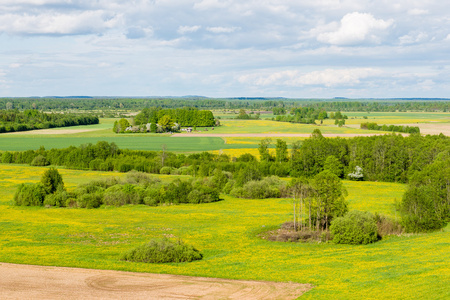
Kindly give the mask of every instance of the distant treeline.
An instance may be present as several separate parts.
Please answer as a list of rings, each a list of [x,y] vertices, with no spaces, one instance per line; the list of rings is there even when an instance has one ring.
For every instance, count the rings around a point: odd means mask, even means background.
[[[309,106],[310,107],[305,107],[293,108],[290,113],[290,115],[282,115],[283,110],[277,109],[276,111],[278,115],[276,116],[274,120],[284,122],[298,123],[309,124],[314,124],[316,120],[323,120],[328,118],[327,112],[323,109],[317,109],[313,107]]]
[[[208,110],[199,110],[196,108],[186,108],[168,109],[164,109],[160,107],[153,107],[149,108],[145,108],[134,118],[136,125],[151,123],[155,124],[160,122],[158,121],[166,115],[171,118],[171,120],[179,125],[184,127],[191,126],[200,126],[204,127],[209,126],[215,126],[215,121],[214,116],[212,112]]]
[[[66,114],[46,113],[30,109],[23,111],[16,110],[0,110],[0,133],[38,129],[61,127],[84,125],[98,124],[99,120],[97,116],[81,114]]]
[[[377,125],[377,123],[366,122],[360,124],[360,128],[363,129],[369,130],[388,131],[395,132],[408,133],[412,134],[413,133],[420,133],[420,128],[416,126],[412,126],[392,125]]]
[[[53,97],[41,98],[37,97],[23,98],[0,98],[0,109],[12,109],[16,108],[20,110],[30,109],[49,110],[105,110],[123,109],[124,110],[141,110],[144,108],[156,107],[167,108],[179,108],[188,107],[202,109],[220,109],[233,110],[242,108],[248,110],[261,110],[272,111],[276,114],[282,114],[286,111],[296,107],[311,107],[318,110],[322,109],[328,111],[356,111],[379,112],[412,111],[441,111],[446,112],[450,111],[450,101],[447,99],[438,100],[438,99],[427,100],[421,99],[388,99],[384,100],[374,99],[347,100],[341,99],[311,99],[259,98],[238,98],[218,99],[192,96],[178,98],[174,97],[138,98],[131,98],[73,97],[63,98]]]
[[[340,177],[374,181],[399,182],[407,182],[409,177],[417,171],[423,170],[426,166],[432,163],[437,155],[450,149],[450,138],[443,135],[423,136],[416,134],[406,137],[396,134],[377,136],[348,138],[325,138],[316,129],[311,138],[307,139],[301,144],[295,143],[288,152],[286,141],[276,140],[275,157],[268,150],[271,140],[262,140],[259,149],[261,157],[260,161],[250,154],[245,154],[233,159],[225,154],[219,155],[206,152],[187,155],[161,151],[143,151],[120,149],[113,143],[101,142],[63,149],[43,149],[18,152],[3,152],[0,159],[4,163],[11,163],[64,166],[68,168],[126,172],[133,170],[150,173],[193,175],[203,177],[212,175],[216,169],[229,172],[234,179],[243,176],[241,181],[245,181],[246,175],[239,175],[244,168],[251,174],[248,178],[274,175],[282,177],[289,176],[297,177],[302,176],[312,177],[324,170],[329,170]]]

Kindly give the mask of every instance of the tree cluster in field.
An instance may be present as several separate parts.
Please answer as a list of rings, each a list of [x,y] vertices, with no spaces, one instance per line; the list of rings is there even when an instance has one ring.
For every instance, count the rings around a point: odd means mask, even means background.
[[[14,201],[16,205],[27,206],[77,207],[80,208],[96,208],[102,205],[121,206],[129,204],[143,204],[151,206],[186,203],[196,204],[201,203],[207,203],[219,201],[219,188],[213,180],[203,179],[196,180],[192,179],[187,181],[176,179],[169,183],[163,183],[157,178],[152,177],[144,173],[136,172],[130,172],[123,181],[117,179],[113,177],[80,185],[73,191],[67,191],[64,187],[62,178],[56,169],[51,168],[47,171],[43,175],[40,183],[32,184],[21,184],[15,194]]]
[[[25,131],[39,129],[62,127],[84,125],[98,124],[99,120],[97,116],[76,114],[66,114],[46,113],[31,109],[20,112],[16,109],[14,110],[0,110],[0,133],[8,132]]]
[[[402,215],[403,225],[406,227],[407,231],[414,232],[430,231],[440,229],[446,226],[450,219],[450,148],[448,148],[436,157],[432,164],[426,166],[419,171],[416,171],[409,179],[408,187],[399,206],[400,211]]]
[[[394,132],[409,133],[411,134],[416,133],[420,133],[420,128],[416,126],[412,126],[392,125],[378,125],[377,123],[373,122],[366,122],[360,124],[360,128],[363,129],[367,130],[388,131]]]
[[[239,98],[217,99],[191,96],[193,97],[178,97],[128,98],[102,97],[50,97],[42,98],[38,97],[22,98],[0,98],[0,108],[12,109],[15,108],[22,110],[28,109],[51,110],[98,110],[107,111],[119,109],[128,110],[140,110],[147,107],[180,108],[188,107],[204,109],[240,109],[265,110],[270,111],[274,108],[280,108],[289,109],[300,105],[328,111],[377,112],[416,111],[425,111],[429,112],[440,111],[450,111],[450,101],[445,99],[359,99],[343,101],[342,99],[332,99],[328,100],[318,99],[298,99],[276,98]],[[277,112],[273,114],[283,114]]]
[[[338,138],[324,138],[319,131],[315,130],[310,138],[300,144],[295,142],[289,152],[285,141],[278,139],[275,146],[275,157],[269,151],[270,139],[262,140],[259,147],[260,161],[248,153],[232,159],[226,155],[217,155],[206,152],[187,155],[168,152],[122,150],[112,143],[102,142],[63,149],[43,149],[18,152],[3,152],[1,158],[3,163],[33,163],[39,165],[57,165],[69,168],[127,172],[133,170],[149,173],[155,173],[179,175],[191,175],[195,177],[213,177],[217,174],[217,180],[225,193],[229,193],[238,197],[252,198],[276,197],[284,194],[284,188],[278,185],[276,178],[263,178],[274,175],[281,177],[314,177],[325,169],[341,178],[360,180],[395,182],[413,182],[402,201],[401,208],[404,220],[409,220],[408,231],[424,231],[439,228],[448,223],[449,213],[449,163],[447,159],[450,146],[450,138],[443,135],[425,136],[414,134],[407,137],[393,134],[389,135],[344,139]]]
[[[203,177],[212,175],[216,168],[232,173],[234,177],[241,169],[251,166],[259,171],[262,177],[274,175],[281,177],[296,177],[301,176],[312,177],[324,170],[329,170],[341,178],[345,178],[374,181],[397,182],[407,182],[409,177],[432,163],[438,154],[449,148],[450,138],[443,135],[426,136],[412,135],[405,137],[396,134],[369,137],[339,138],[324,138],[319,131],[315,130],[310,139],[292,144],[290,149],[285,141],[277,139],[275,145],[275,156],[269,151],[272,144],[272,139],[263,139],[259,145],[260,161],[248,153],[236,158],[223,154],[219,155],[206,152],[187,155],[163,151],[145,151],[120,149],[113,143],[101,142],[62,149],[43,149],[1,153],[1,162],[6,163],[30,164],[39,156],[38,161],[44,161],[44,165],[51,164],[76,169],[83,169],[127,172],[131,170],[159,174],[190,175]]]
[[[122,254],[121,260],[128,261],[150,263],[171,263],[190,262],[196,260],[200,260],[204,257],[197,249],[190,245],[186,244],[180,240],[176,241],[169,240],[167,237],[162,239],[155,239],[145,244],[141,245]]]
[[[327,113],[324,109],[316,109],[307,105],[306,107],[298,107],[292,108],[289,115],[277,115],[274,119],[275,121],[286,122],[296,123],[309,124],[315,124],[315,120],[320,120],[321,122],[329,117]]]
[[[253,119],[255,120],[259,120],[260,118],[260,113],[253,114],[251,111],[251,113],[247,113],[244,109],[240,109],[238,116],[236,116],[236,119],[249,120]]]
[[[216,122],[212,112],[208,110],[199,110],[195,108],[186,108],[168,109],[164,109],[160,107],[152,107],[143,109],[139,114],[135,116],[134,120],[136,125],[144,125],[148,123],[157,124],[161,124],[164,118],[169,118],[172,122],[184,127],[192,126],[207,127],[215,126]]]

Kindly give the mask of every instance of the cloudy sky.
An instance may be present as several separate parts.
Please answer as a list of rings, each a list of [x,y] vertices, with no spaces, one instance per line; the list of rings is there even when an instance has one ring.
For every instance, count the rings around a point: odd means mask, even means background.
[[[303,98],[356,97],[450,97],[450,8],[447,1],[437,0],[218,0],[0,0],[0,97],[11,96],[85,95],[100,96],[164,96],[201,95],[213,97],[270,96]]]

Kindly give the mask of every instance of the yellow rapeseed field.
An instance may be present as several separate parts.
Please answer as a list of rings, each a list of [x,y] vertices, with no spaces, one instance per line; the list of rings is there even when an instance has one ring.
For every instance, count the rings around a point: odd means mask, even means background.
[[[393,236],[373,244],[363,246],[335,245],[331,243],[287,243],[266,241],[256,236],[260,232],[274,228],[291,219],[292,199],[239,199],[223,195],[223,201],[206,204],[192,204],[149,207],[142,205],[88,209],[29,207],[19,207],[11,205],[17,183],[38,181],[45,168],[0,164],[0,262],[107,269],[239,279],[310,283],[316,287],[303,298],[313,299],[450,299],[450,263],[450,228],[429,234]],[[154,238],[163,236],[179,238],[199,249],[204,255],[203,260],[190,263],[152,264],[125,262],[118,260],[121,253]],[[401,184],[345,181],[349,194],[350,209],[363,209],[395,216],[394,201],[402,196],[405,186]],[[123,176],[123,174],[66,170],[60,169],[67,187],[72,188],[78,184],[107,176]]]

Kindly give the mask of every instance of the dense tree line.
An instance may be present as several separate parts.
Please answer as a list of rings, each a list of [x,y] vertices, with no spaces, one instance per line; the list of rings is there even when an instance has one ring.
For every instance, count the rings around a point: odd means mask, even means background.
[[[410,134],[416,133],[420,133],[420,128],[416,126],[412,126],[392,125],[378,125],[377,123],[371,122],[360,123],[360,128],[363,129],[368,130],[389,131],[393,132],[412,133]]]
[[[289,152],[285,141],[278,139],[275,144],[275,156],[269,150],[271,139],[262,140],[259,147],[260,161],[248,153],[233,159],[225,154],[219,155],[206,152],[187,155],[183,154],[175,154],[168,151],[143,151],[120,149],[113,143],[101,142],[62,149],[42,149],[17,152],[2,152],[1,159],[3,163],[22,163],[30,164],[38,156],[42,156],[38,161],[69,168],[127,172],[134,169],[140,172],[190,175],[203,177],[212,175],[216,169],[228,172],[234,177],[244,170],[253,177],[258,176],[265,177],[273,175],[281,177],[289,176],[296,177],[301,176],[312,177],[324,170],[329,170],[341,178],[391,182],[407,182],[409,177],[433,163],[438,154],[450,148],[450,138],[443,135],[423,136],[415,134],[405,137],[396,134],[366,137],[356,137],[348,139],[338,138],[324,138],[319,130],[315,130],[311,137],[300,144],[294,142]]]
[[[156,124],[161,122],[165,118],[170,118],[171,121],[178,124],[180,126],[186,127],[189,126],[199,126],[206,127],[215,126],[216,122],[212,112],[208,110],[199,110],[195,108],[186,108],[168,109],[164,109],[160,107],[153,107],[149,108],[145,108],[134,118],[136,125],[151,123]]]
[[[403,197],[400,207],[403,223],[407,230],[413,232],[429,231],[444,228],[450,220],[450,149],[440,153],[432,163],[414,173],[410,178],[407,190]]]
[[[10,98],[0,98],[0,109],[11,109],[16,108],[20,110],[30,109],[49,110],[113,110],[117,109],[130,110],[140,110],[144,108],[156,107],[169,108],[181,108],[188,107],[200,109],[238,109],[243,108],[249,110],[264,110],[271,111],[275,108],[274,114],[282,114],[283,108],[285,111],[299,106],[330,111],[357,111],[380,112],[411,111],[450,111],[450,101],[447,99],[357,99],[353,100],[341,99],[298,99],[276,98],[233,98],[219,99],[193,96],[191,97],[166,97],[130,98],[108,97],[50,97]]]
[[[319,120],[323,121],[323,120],[328,118],[327,112],[323,109],[316,109],[312,107],[308,106],[309,107],[300,107],[294,108],[290,111],[290,115],[277,115],[273,120],[284,122],[298,123],[309,124],[314,124],[315,120]]]
[[[12,110],[0,110],[0,133],[6,132],[23,131],[38,129],[62,127],[82,125],[98,124],[99,120],[97,116],[81,114],[68,114],[46,113],[30,109],[24,111],[20,111],[16,109]]]

